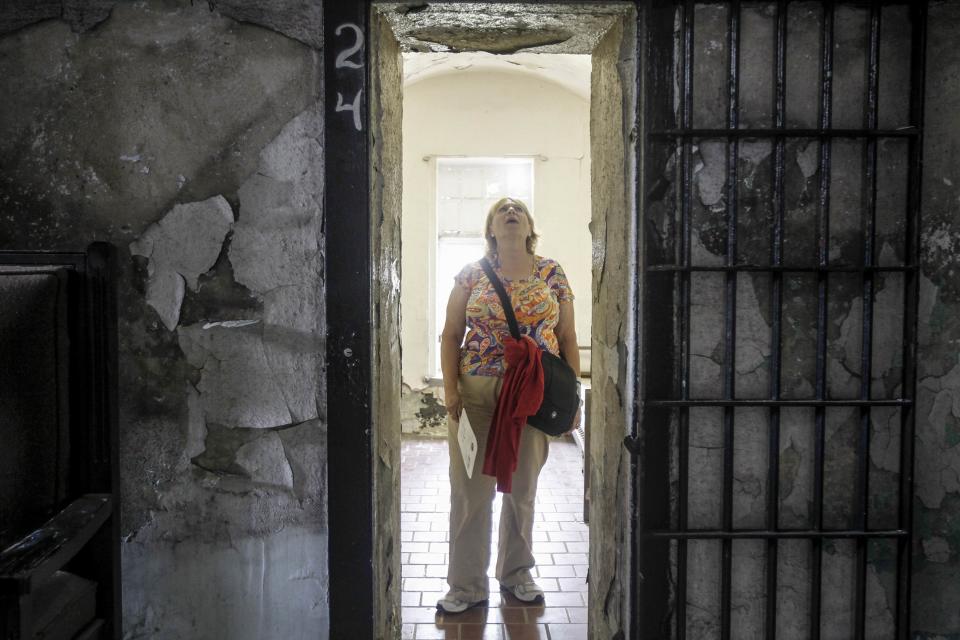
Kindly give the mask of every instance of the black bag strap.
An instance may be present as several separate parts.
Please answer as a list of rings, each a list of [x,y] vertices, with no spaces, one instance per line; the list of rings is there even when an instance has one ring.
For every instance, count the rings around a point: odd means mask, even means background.
[[[506,292],[500,279],[495,273],[487,258],[483,257],[480,261],[481,266],[500,298],[512,337],[516,340],[520,340],[520,332],[510,298]]]

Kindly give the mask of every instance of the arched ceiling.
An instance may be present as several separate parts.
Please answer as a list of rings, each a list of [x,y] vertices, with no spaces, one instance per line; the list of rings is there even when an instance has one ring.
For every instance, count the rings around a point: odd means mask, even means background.
[[[409,85],[447,73],[496,72],[530,75],[557,84],[587,100],[590,94],[591,56],[582,54],[518,53],[506,55],[499,55],[483,52],[466,52],[462,53],[403,53],[404,84]]]

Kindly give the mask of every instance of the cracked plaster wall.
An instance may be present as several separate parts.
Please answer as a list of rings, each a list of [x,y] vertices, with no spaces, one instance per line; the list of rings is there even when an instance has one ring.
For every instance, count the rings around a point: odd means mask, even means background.
[[[325,417],[322,376],[322,109],[320,102],[319,2],[175,3],[156,1],[129,3],[7,3],[0,10],[0,176],[0,249],[82,250],[93,239],[110,241],[119,247],[120,416],[124,637],[213,638],[319,637],[327,632]]]
[[[914,549],[913,614],[915,637],[926,639],[960,639],[960,455],[960,276],[960,172],[956,163],[960,147],[960,87],[956,81],[960,66],[960,55],[955,46],[955,35],[960,27],[960,6],[950,2],[933,2],[930,7],[927,56],[923,186],[922,191],[923,206],[919,330],[916,458],[914,514],[917,544]]]

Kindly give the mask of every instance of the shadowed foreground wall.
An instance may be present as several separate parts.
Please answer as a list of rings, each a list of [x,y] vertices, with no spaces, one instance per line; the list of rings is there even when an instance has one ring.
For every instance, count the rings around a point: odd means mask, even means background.
[[[97,2],[94,24],[30,18],[11,22],[7,4],[0,18],[0,249],[81,249],[94,239],[111,241],[120,248],[121,464],[125,635],[130,638],[322,638],[327,620],[325,425],[322,368],[322,117],[319,110],[320,45],[226,17],[205,3],[153,1],[132,3]],[[960,5],[931,2],[928,47],[916,455],[913,626],[916,638],[960,639],[960,315],[960,173],[956,161],[960,147],[960,59],[953,38],[960,26]],[[611,637],[624,626],[626,561],[612,542],[591,553],[591,621],[599,638]],[[595,315],[596,359],[610,376],[595,387],[609,424],[621,424],[628,375],[625,317]],[[855,286],[832,294],[829,361],[837,394],[856,386],[857,295]],[[834,237],[839,255],[855,257],[858,208],[858,151],[838,145],[834,157]],[[695,255],[707,264],[720,254],[710,209],[719,203],[716,146],[699,144],[694,221]],[[864,36],[858,19],[842,12],[837,24],[840,64],[836,70],[835,126],[859,126],[856,74],[863,68],[852,52]],[[788,223],[801,236],[818,177],[809,146],[798,141],[787,148]],[[895,323],[882,326],[875,349],[883,358],[872,383],[886,393],[896,393],[895,322],[896,278],[878,282],[877,316]],[[770,157],[766,148],[745,143],[739,172],[745,217],[763,210]],[[622,505],[626,469],[612,428],[594,463],[594,485],[607,504]],[[607,238],[598,218],[592,229],[604,285],[595,292],[601,302],[623,287],[629,249]],[[785,514],[803,514],[810,442],[788,425],[781,452],[794,461]],[[705,12],[695,57],[707,78],[722,78],[724,17]],[[800,48],[801,69],[788,70],[791,96],[809,89],[817,44],[797,2],[792,45]],[[737,626],[747,638],[762,610],[750,587],[755,553],[738,553]],[[692,344],[704,395],[716,380],[715,331],[705,303]],[[738,324],[756,337],[769,333],[763,281],[745,279]],[[750,524],[763,500],[762,473],[747,464],[735,483],[738,523]],[[878,421],[869,460],[878,489],[894,480],[889,422]],[[738,389],[764,388],[763,356],[770,346],[756,338],[739,359]],[[881,81],[881,127],[900,124],[883,118],[903,108],[902,66],[894,59]],[[871,565],[869,619],[882,622],[890,615],[889,571],[882,562]],[[715,472],[715,432],[705,428],[695,440],[704,487]],[[614,541],[624,533],[623,511],[593,512],[598,539]],[[893,179],[882,181],[880,224],[892,222],[902,194]],[[721,93],[710,82],[696,89],[704,118],[724,112]],[[702,604],[698,627],[707,636],[716,625],[706,581],[690,596]],[[744,68],[769,76],[763,39],[742,51]],[[769,117],[767,95],[744,91],[745,121]],[[883,227],[877,244],[881,259],[897,260],[897,225]],[[799,332],[784,337],[797,361],[809,361],[810,336]],[[747,419],[740,456],[749,461],[762,430]],[[845,417],[831,424],[831,448],[849,451]],[[789,119],[800,122],[816,112],[807,100],[790,100]],[[788,298],[799,318],[809,311],[804,283]],[[881,148],[881,169],[896,177],[896,145]],[[804,392],[810,370],[801,369],[783,384],[788,392]],[[763,27],[770,15],[747,8],[744,32]],[[827,480],[842,490],[850,469],[839,463]],[[690,498],[703,521],[715,517],[711,501]],[[743,251],[759,250],[766,240],[746,232]],[[806,570],[799,564],[791,574],[802,587]],[[884,18],[896,40],[901,20]],[[838,565],[848,554],[839,546],[830,557]],[[610,41],[610,56],[629,59]]]
[[[325,424],[322,365],[322,112],[320,106],[321,51],[280,33],[231,19],[201,3],[151,1],[121,4],[101,12],[93,28],[79,34],[60,19],[28,24],[0,37],[0,248],[78,250],[94,239],[110,241],[120,248],[120,410],[124,627],[127,638],[315,638],[327,635]],[[9,27],[10,9],[5,9],[0,24]],[[260,11],[278,17],[283,8]]]

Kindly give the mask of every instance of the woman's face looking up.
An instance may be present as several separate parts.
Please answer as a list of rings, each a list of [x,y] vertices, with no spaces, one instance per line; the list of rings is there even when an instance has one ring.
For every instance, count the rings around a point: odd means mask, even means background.
[[[497,239],[499,244],[504,238],[518,236],[524,240],[531,235],[532,231],[529,220],[520,205],[509,199],[501,205],[495,213],[491,226],[491,232]]]

